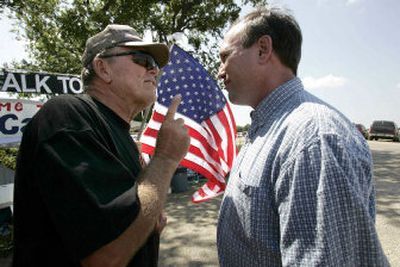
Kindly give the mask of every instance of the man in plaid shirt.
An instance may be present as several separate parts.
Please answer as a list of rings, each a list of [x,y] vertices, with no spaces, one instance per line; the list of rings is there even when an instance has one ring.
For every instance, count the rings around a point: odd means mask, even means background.
[[[222,266],[387,266],[388,262],[382,250],[375,227],[375,191],[371,153],[365,140],[349,120],[340,112],[304,90],[302,83],[296,75],[301,53],[302,37],[300,27],[292,16],[285,11],[275,8],[265,8],[256,10],[237,22],[227,33],[220,51],[221,63],[219,74],[229,94],[229,99],[235,104],[251,106],[254,110],[251,115],[252,121],[245,144],[242,148],[233,167],[221,206],[217,234],[219,261]]]

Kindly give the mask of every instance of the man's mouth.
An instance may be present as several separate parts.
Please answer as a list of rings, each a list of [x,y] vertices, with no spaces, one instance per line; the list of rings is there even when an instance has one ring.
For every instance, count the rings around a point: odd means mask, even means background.
[[[155,80],[145,80],[146,83],[150,83],[154,86],[158,85],[157,84]]]
[[[228,85],[229,85],[230,81],[231,80],[224,80],[224,82],[223,82],[226,89]]]

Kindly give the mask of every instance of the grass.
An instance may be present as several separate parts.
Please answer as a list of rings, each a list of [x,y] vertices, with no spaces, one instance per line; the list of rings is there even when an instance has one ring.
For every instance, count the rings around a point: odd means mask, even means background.
[[[12,252],[13,248],[13,227],[12,225],[8,225],[8,227],[9,231],[6,233],[0,233],[0,257],[4,258],[9,256]]]

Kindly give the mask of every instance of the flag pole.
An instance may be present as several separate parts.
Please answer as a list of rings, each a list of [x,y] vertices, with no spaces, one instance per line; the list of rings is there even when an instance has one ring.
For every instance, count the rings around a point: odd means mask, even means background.
[[[142,121],[140,126],[139,131],[137,138],[137,141],[139,141],[143,133],[148,116],[154,105],[154,104],[146,108],[144,113]],[[161,75],[160,75],[157,78],[157,87],[158,85],[158,81]],[[162,70],[160,70],[160,74],[161,74],[162,74]],[[153,36],[151,36],[151,41],[153,38]],[[171,46],[169,45],[168,45],[169,47]]]
[[[147,107],[145,110],[141,124],[139,129],[139,133],[137,139],[139,141],[141,137],[145,127],[146,121],[152,108],[152,104],[151,106]]]

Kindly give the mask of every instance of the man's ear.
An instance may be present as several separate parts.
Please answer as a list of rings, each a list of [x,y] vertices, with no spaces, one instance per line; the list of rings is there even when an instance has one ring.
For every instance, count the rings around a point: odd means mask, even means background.
[[[258,39],[257,44],[259,51],[259,59],[264,62],[268,61],[270,59],[273,52],[273,48],[272,39],[269,35],[264,35]]]
[[[96,73],[96,75],[106,83],[110,83],[112,80],[111,74],[111,70],[109,64],[106,60],[96,57],[95,59],[94,57],[92,64],[93,68]]]

